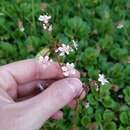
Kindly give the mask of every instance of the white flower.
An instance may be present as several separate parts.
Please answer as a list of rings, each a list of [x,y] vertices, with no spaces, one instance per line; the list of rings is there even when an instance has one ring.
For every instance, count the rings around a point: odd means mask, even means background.
[[[121,29],[125,26],[124,25],[121,21],[119,24],[118,22],[117,29]]]
[[[84,104],[86,109],[90,107],[90,103],[89,102],[85,102],[85,104]]]
[[[64,56],[66,53],[67,55],[72,51],[74,50],[68,45],[62,44],[62,46],[55,50],[55,52],[59,52],[60,56]]]
[[[40,56],[39,57],[39,62],[45,64],[49,61],[49,56],[44,56],[46,57]]]
[[[43,24],[43,29],[45,29],[46,31],[47,27],[46,24]]]
[[[49,25],[48,30],[50,33],[52,30],[52,25]]]
[[[97,83],[95,82],[96,91],[99,91],[99,87]]]
[[[42,65],[45,69],[48,65],[51,65],[49,64],[53,61],[50,59],[49,60],[49,56],[45,55],[47,56],[42,57],[44,56],[39,56],[39,63],[42,64]]]
[[[97,85],[96,87],[96,91],[99,91],[99,87]]]
[[[78,48],[78,46],[75,40],[72,40],[74,48],[77,50]]]
[[[51,16],[44,15],[40,15],[38,19],[40,21],[46,24],[48,23],[51,18]]]
[[[20,31],[23,32],[24,32],[25,28],[24,30],[23,22],[20,20],[18,20],[18,26]]]
[[[43,29],[48,31],[51,32],[52,30],[52,26],[49,22],[49,21],[51,18],[51,16],[44,15],[40,15],[38,19],[39,19],[39,21],[43,22]]]
[[[63,74],[64,76],[68,76],[76,73],[75,68],[74,69],[75,65],[72,63],[66,63],[66,65],[62,67]]]
[[[99,76],[98,81],[101,82],[102,85],[105,85],[107,82],[108,84],[108,82],[107,78],[106,80],[104,74],[99,74]]]
[[[24,27],[21,27],[19,28],[21,32],[24,32],[25,28],[24,30]]]

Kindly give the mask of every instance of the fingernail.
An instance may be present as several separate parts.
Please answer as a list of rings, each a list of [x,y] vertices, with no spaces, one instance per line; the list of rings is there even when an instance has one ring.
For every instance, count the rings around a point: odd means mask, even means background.
[[[76,96],[79,92],[80,90],[81,92],[82,87],[82,83],[79,79],[75,78],[69,78],[67,79],[68,83],[68,87],[70,87],[75,95]]]

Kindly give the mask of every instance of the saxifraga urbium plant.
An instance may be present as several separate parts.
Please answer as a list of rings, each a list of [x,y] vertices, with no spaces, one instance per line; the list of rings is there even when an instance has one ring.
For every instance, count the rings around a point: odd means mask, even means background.
[[[71,110],[67,107],[63,108],[64,114],[64,119],[56,121],[51,120],[46,123],[41,130],[130,130],[130,64],[130,57],[129,59],[130,51],[130,4],[130,0],[64,0],[66,1],[60,0],[56,1],[46,0],[44,2],[41,0],[33,1],[35,0],[1,0],[0,5],[0,64],[5,64],[17,60],[34,57],[38,51],[43,50],[39,53],[42,57],[38,58],[45,68],[44,63],[48,64],[55,61],[59,62],[65,77],[71,73],[74,73],[74,67],[81,72],[81,79],[84,84],[84,89],[86,92],[85,98],[81,101],[76,97],[77,103],[76,108]],[[49,19],[42,22],[43,17],[41,17],[41,21],[38,20],[40,14],[50,16]],[[74,43],[78,44],[75,49]],[[39,85],[40,89],[43,89],[41,85]]]
[[[38,19],[41,23],[42,28],[46,31],[47,31],[50,39],[50,41],[48,42],[52,43],[52,47],[51,45],[50,48],[44,48],[41,52],[40,51],[36,57],[38,60],[40,65],[41,63],[44,68],[45,68],[54,61],[51,59],[50,59],[49,55],[53,54],[53,59],[58,63],[61,68],[62,74],[63,72],[64,77],[69,77],[67,76],[73,75],[76,73],[75,64],[78,64],[79,60],[75,58],[75,62],[74,64],[71,60],[72,63],[70,63],[68,62],[68,58],[67,56],[71,55],[77,51],[78,51],[78,45],[74,39],[72,39],[70,44],[67,44],[67,45],[63,43],[61,44],[53,38],[52,34],[51,34],[53,27],[51,23],[50,25],[51,16],[45,15],[40,15]],[[75,119],[76,113],[78,113],[78,105],[80,100],[80,102],[82,101],[83,106],[87,109],[88,109],[90,105],[88,101],[83,101],[84,95],[85,97],[86,92],[88,93],[90,89],[94,89],[92,90],[96,92],[94,93],[98,93],[99,91],[99,86],[96,80],[91,80],[87,86],[84,82],[83,88],[84,89],[80,92],[78,97],[76,97],[77,103],[75,108],[76,108],[73,115]],[[109,83],[107,79],[106,80],[104,74],[99,74],[98,76],[98,80],[101,84],[102,85],[106,85]],[[92,48],[87,48],[89,49],[85,51],[88,51],[87,54],[89,53],[91,55],[87,57],[90,58],[88,57],[92,58],[94,61],[94,58],[90,57],[94,55],[96,56],[97,54],[96,50],[95,53],[95,54]],[[48,87],[45,83],[43,87],[42,84],[39,84],[39,87],[41,91]],[[87,116],[82,119],[82,124],[85,125],[88,120],[88,118]],[[96,130],[96,125],[95,125],[91,124],[93,125],[88,126],[88,129],[91,129],[95,128]],[[72,123],[72,128],[70,129],[77,129],[76,127],[76,123],[75,121],[73,125]],[[79,71],[81,74],[83,73]]]

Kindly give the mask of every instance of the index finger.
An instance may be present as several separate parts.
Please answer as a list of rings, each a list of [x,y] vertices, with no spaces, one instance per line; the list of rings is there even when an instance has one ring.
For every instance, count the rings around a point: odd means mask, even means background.
[[[41,63],[40,65],[37,59],[27,59],[29,60],[25,60],[17,62],[16,62],[0,67],[0,73],[7,73],[3,75],[11,75],[15,81],[19,84],[21,84],[33,81],[33,80],[42,79],[54,79],[63,78],[62,70],[61,69],[58,63],[53,63],[49,64],[45,69],[42,65]],[[73,76],[71,77],[79,77],[79,73],[78,72]]]

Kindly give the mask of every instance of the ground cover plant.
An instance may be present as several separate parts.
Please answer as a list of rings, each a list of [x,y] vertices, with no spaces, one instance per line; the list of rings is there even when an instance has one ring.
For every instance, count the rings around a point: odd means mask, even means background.
[[[81,73],[81,80],[89,88],[83,101],[79,101],[76,109],[70,109],[67,107],[63,108],[64,114],[64,118],[58,121],[49,120],[40,130],[130,130],[130,1],[128,0],[56,0],[1,0],[0,5],[0,65],[27,58],[32,58],[40,54],[42,49],[43,54],[47,50],[49,50],[50,56],[53,60],[56,60],[55,56],[51,53],[51,49],[54,48],[55,44],[59,46],[56,47],[57,52],[61,54],[61,62],[66,63],[72,68],[75,66]],[[59,51],[66,47],[68,48],[73,45],[75,50],[68,53],[68,51]],[[50,16],[47,23],[44,16]],[[67,77],[68,73],[64,73]],[[62,46],[62,49],[57,49]]]

